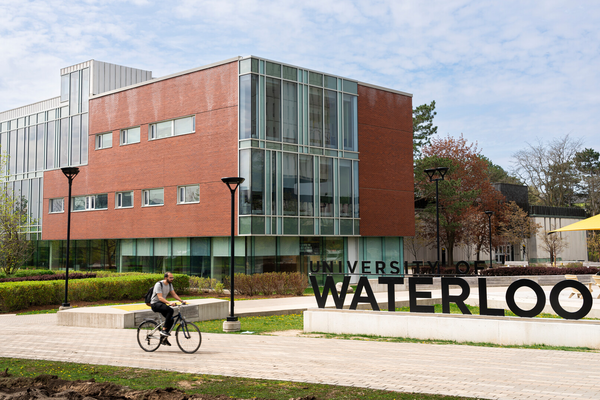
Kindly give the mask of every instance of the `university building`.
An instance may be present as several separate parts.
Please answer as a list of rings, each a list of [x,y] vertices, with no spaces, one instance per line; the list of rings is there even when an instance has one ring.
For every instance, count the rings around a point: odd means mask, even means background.
[[[30,226],[24,227],[36,245],[31,264],[54,269],[65,268],[68,192],[68,181],[59,168],[76,165],[80,170],[72,185],[71,248],[72,267],[77,270],[111,269],[121,271],[161,272],[166,270],[216,278],[228,273],[231,223],[231,195],[221,177],[244,176],[236,197],[235,238],[236,272],[254,273],[277,271],[309,271],[310,266],[334,263],[336,270],[365,261],[400,262],[404,262],[403,237],[414,235],[412,132],[412,95],[326,73],[251,56],[239,57],[154,79],[151,72],[92,60],[60,70],[60,96],[0,113],[0,146],[7,156],[7,181],[14,194],[27,200]]]

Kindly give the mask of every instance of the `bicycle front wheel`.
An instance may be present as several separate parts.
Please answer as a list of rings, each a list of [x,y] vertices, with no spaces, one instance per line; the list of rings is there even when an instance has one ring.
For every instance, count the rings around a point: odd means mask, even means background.
[[[158,324],[152,320],[146,320],[141,323],[138,328],[137,337],[138,343],[143,350],[148,352],[152,352],[156,350],[160,346],[161,342],[160,332],[158,328]]]
[[[176,340],[179,347],[183,352],[188,353],[193,353],[197,351],[201,344],[202,339],[200,330],[195,324],[186,322],[179,325],[176,330]]]

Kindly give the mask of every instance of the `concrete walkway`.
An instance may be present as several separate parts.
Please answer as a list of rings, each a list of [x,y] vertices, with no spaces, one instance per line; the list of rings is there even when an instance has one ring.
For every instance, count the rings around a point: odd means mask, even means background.
[[[343,385],[407,392],[431,393],[495,399],[600,399],[600,354],[592,353],[409,343],[393,343],[277,336],[203,334],[203,345],[194,355],[183,354],[176,346],[162,347],[154,353],[145,353],[138,347],[135,329],[105,329],[57,326],[55,314],[25,316],[0,316],[0,357],[12,357],[171,370],[184,372]],[[236,313],[255,312],[261,309],[266,312],[282,308],[316,307],[314,297],[292,298],[235,302]],[[594,307],[600,307],[600,300],[594,300]]]

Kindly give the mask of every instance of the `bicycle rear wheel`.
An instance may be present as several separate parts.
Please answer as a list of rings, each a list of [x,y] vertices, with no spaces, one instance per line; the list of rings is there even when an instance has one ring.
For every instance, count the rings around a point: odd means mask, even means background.
[[[158,325],[156,321],[150,320],[145,320],[140,324],[138,328],[137,337],[138,343],[143,350],[147,352],[152,352],[156,350],[160,346],[161,342],[160,332],[158,328],[157,330]]]
[[[200,330],[195,324],[187,322],[183,322],[177,327],[176,332],[176,340],[179,347],[183,352],[188,353],[193,353],[197,351],[201,344],[202,339]]]

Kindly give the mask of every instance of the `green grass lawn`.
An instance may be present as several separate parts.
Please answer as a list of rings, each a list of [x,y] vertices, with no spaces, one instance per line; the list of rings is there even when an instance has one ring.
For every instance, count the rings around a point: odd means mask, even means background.
[[[14,377],[33,377],[43,374],[55,375],[64,380],[84,380],[93,379],[97,382],[110,382],[138,390],[173,387],[183,390],[188,394],[225,395],[230,397],[246,399],[261,398],[284,400],[314,396],[319,399],[341,400],[346,399],[387,400],[434,400],[443,399],[448,400],[469,399],[461,397],[395,392],[361,388],[296,382],[278,381],[209,375],[190,374],[167,371],[120,367],[10,358],[0,358],[0,371],[7,369]]]

